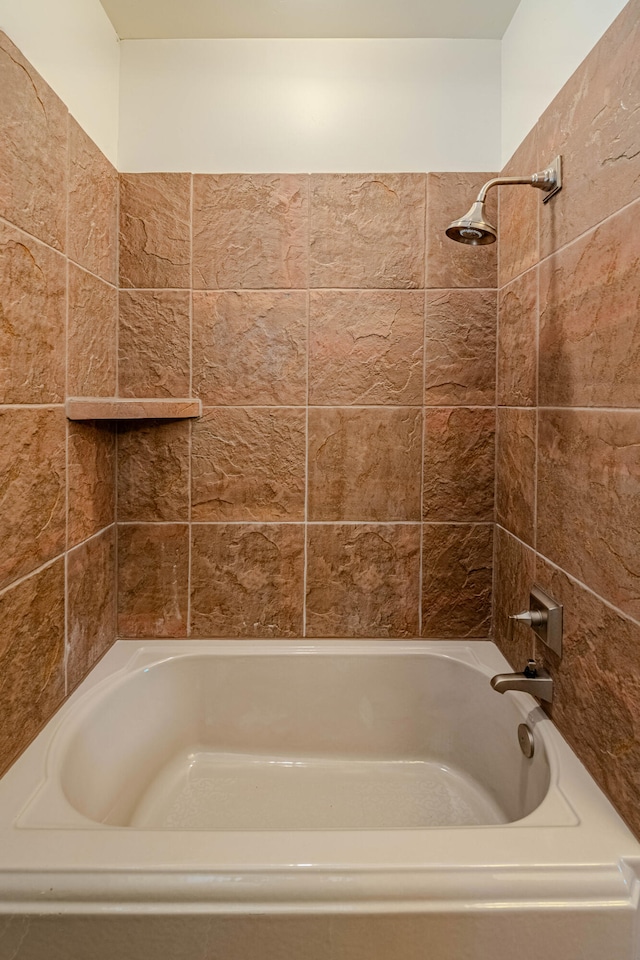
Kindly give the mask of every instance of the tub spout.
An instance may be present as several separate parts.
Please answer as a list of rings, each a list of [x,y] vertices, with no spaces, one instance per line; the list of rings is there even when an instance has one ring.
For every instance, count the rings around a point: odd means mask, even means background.
[[[529,660],[526,669],[521,673],[508,673],[495,675],[490,682],[493,689],[502,694],[509,690],[526,692],[543,701],[552,702],[553,694],[553,680],[546,670],[536,668],[535,661]]]

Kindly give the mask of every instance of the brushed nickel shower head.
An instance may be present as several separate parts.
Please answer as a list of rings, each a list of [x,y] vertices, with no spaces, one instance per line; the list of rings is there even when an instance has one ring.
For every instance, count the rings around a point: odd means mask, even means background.
[[[469,245],[485,245],[495,242],[497,238],[497,229],[488,222],[485,209],[486,195],[489,189],[496,186],[519,184],[527,184],[543,190],[547,194],[543,199],[544,204],[562,188],[562,168],[561,157],[557,156],[548,168],[527,177],[506,177],[493,179],[484,184],[470,210],[461,218],[452,222],[445,231],[450,239]]]
[[[451,239],[470,245],[485,245],[495,242],[497,238],[497,229],[488,222],[485,210],[485,201],[477,199],[465,216],[451,223],[446,230],[446,235]]]

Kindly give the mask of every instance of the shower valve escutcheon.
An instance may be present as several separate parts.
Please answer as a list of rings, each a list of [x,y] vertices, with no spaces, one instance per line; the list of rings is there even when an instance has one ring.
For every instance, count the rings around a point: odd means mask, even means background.
[[[562,606],[535,584],[530,590],[530,608],[508,617],[508,639],[510,640],[516,624],[521,623],[531,628],[539,639],[560,657],[562,652]],[[517,673],[498,674],[490,680],[492,688],[498,692],[515,691],[527,692],[543,701],[552,702],[553,694],[553,680],[545,669],[537,668],[535,660],[529,660],[523,672]]]
[[[535,584],[531,589],[530,596],[530,606],[528,610],[509,616],[508,625],[508,638],[511,639],[515,625],[521,623],[532,628],[538,638],[558,656],[562,656],[563,610],[562,605],[558,603]]]

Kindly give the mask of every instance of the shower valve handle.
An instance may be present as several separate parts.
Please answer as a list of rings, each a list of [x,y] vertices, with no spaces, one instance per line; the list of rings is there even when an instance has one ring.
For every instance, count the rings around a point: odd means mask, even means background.
[[[548,615],[547,611],[543,610],[528,610],[517,614],[509,616],[509,620],[515,622],[520,622],[532,627],[541,625],[547,621]]]
[[[514,628],[517,623],[522,623],[534,629],[546,623],[548,613],[544,610],[538,610],[532,609],[513,615],[508,616],[507,642],[510,642],[513,638]]]

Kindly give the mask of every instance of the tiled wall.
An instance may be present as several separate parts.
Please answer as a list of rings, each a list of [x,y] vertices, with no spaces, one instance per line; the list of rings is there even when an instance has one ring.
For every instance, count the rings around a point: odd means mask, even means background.
[[[503,187],[500,199],[500,219],[496,575],[496,635],[506,653],[518,668],[532,651],[530,630],[521,629],[510,646],[506,641],[506,617],[527,605],[529,585],[535,579],[565,606],[565,647],[562,662],[539,645],[535,653],[545,660],[557,683],[551,715],[576,751],[634,829],[640,830],[640,426],[640,1],[632,0],[542,117],[505,169],[509,174],[541,168],[559,152],[564,157],[564,188],[544,207],[537,191]]]
[[[130,637],[348,637],[479,637],[490,632],[494,503],[496,253],[458,248],[444,237],[445,225],[468,208],[469,198],[490,173],[278,176],[145,174],[121,175],[119,389],[122,396],[195,395],[203,400],[201,421],[120,426],[118,441],[119,634]]]
[[[116,373],[117,267],[117,173],[73,119],[59,99],[0,32],[0,430],[0,722],[0,774],[12,762],[115,637],[115,438],[112,428],[66,421],[63,407],[66,394],[113,394]]]

